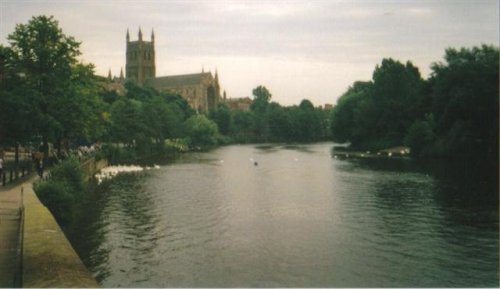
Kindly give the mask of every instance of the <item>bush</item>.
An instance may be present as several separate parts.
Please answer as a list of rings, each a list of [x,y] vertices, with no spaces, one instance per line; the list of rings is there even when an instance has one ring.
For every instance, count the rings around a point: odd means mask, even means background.
[[[57,181],[61,181],[67,183],[74,192],[76,194],[84,191],[85,187],[83,172],[80,167],[80,164],[78,160],[74,158],[70,158],[66,160],[53,167],[50,172],[50,179]]]
[[[39,199],[52,213],[60,225],[64,226],[70,223],[73,219],[74,206],[77,200],[79,200],[85,189],[85,184],[82,170],[81,170],[79,162],[74,158],[70,158],[58,164],[52,168],[47,179],[41,181],[35,184],[34,189]]]
[[[137,159],[138,158],[136,152],[132,148],[128,147],[121,147],[117,145],[111,144],[103,144],[99,154],[99,158],[108,160],[110,164],[116,164]]]
[[[73,195],[71,193],[72,189],[68,187],[67,183],[52,180],[48,180],[39,183],[35,185],[35,190],[37,195],[40,200],[51,212],[57,220],[59,224],[64,225],[68,224],[72,221],[73,217],[73,208],[75,200]]]
[[[435,139],[435,135],[433,130],[434,124],[432,116],[428,116],[426,120],[418,120],[413,123],[408,130],[405,139],[405,143],[410,147],[411,151],[411,155],[415,157],[420,157],[426,155],[431,149],[432,144]]]
[[[204,148],[211,147],[217,145],[217,141],[219,134],[218,129],[216,123],[210,120],[203,115],[195,115],[186,120],[185,125],[187,135],[190,140],[191,147],[199,147]]]

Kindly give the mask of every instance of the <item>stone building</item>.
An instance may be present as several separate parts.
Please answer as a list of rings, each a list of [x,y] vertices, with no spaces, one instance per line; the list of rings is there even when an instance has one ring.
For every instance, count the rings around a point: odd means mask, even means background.
[[[227,98],[225,101],[225,102],[230,110],[237,110],[248,111],[250,110],[250,106],[252,102],[252,99],[249,97],[245,97],[241,98]]]
[[[156,77],[155,52],[155,39],[154,32],[151,33],[151,41],[147,41],[143,40],[142,33],[139,28],[138,41],[130,41],[128,29],[126,36],[126,79],[134,81],[139,84],[152,87],[162,92],[173,92],[179,94],[189,103],[191,107],[199,112],[206,112],[211,109],[215,108],[221,99],[217,70],[214,77],[211,72],[204,72],[191,74]]]

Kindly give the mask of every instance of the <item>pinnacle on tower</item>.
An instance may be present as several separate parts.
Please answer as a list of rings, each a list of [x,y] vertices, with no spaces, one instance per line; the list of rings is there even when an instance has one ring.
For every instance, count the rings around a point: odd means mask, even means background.
[[[218,73],[216,68],[215,71],[215,80],[218,84]]]
[[[123,68],[124,67],[121,67],[120,74],[120,80],[123,80],[124,79]]]
[[[108,80],[112,80],[111,69],[109,69],[108,74]]]
[[[140,27],[139,30],[138,35],[139,41],[142,41],[142,32]]]
[[[126,40],[127,42],[131,42],[130,41],[129,29],[127,27]]]
[[[151,38],[151,42],[154,42],[155,38],[154,33],[154,29],[152,29]]]

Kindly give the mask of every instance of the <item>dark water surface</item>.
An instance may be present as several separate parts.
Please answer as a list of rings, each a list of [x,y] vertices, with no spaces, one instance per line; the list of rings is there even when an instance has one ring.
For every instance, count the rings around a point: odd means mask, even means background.
[[[408,160],[365,161],[339,160],[330,157],[331,143],[299,146],[228,146],[211,152],[186,154],[179,159],[156,170],[125,174],[102,184],[82,204],[83,213],[68,231],[70,239],[85,263],[104,287],[401,287],[499,287],[499,272],[498,172],[467,164],[416,163]]]

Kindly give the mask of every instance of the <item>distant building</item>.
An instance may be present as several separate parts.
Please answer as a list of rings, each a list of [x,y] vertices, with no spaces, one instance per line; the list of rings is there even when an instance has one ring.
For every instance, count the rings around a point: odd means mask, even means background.
[[[331,104],[325,104],[324,107],[325,110],[329,110],[333,109],[333,105]]]
[[[155,39],[154,32],[151,33],[151,41],[144,41],[140,28],[137,41],[130,41],[128,29],[126,36],[126,80],[130,80],[134,81],[138,84],[152,87],[163,92],[173,92],[182,96],[189,104],[194,109],[200,112],[206,112],[211,109],[214,109],[221,100],[220,89],[217,70],[214,77],[211,72],[205,72],[182,75],[156,77],[155,52]]]
[[[119,96],[123,96],[127,93],[126,92],[124,85],[125,81],[123,73],[123,69],[121,69],[119,77],[113,77],[111,73],[111,70],[109,70],[107,78],[102,77],[102,80],[99,82],[102,88],[109,92],[114,92]]]
[[[250,106],[252,102],[252,99],[249,97],[245,97],[241,98],[227,98],[225,101],[225,102],[230,110],[237,110],[248,111],[250,110]]]

